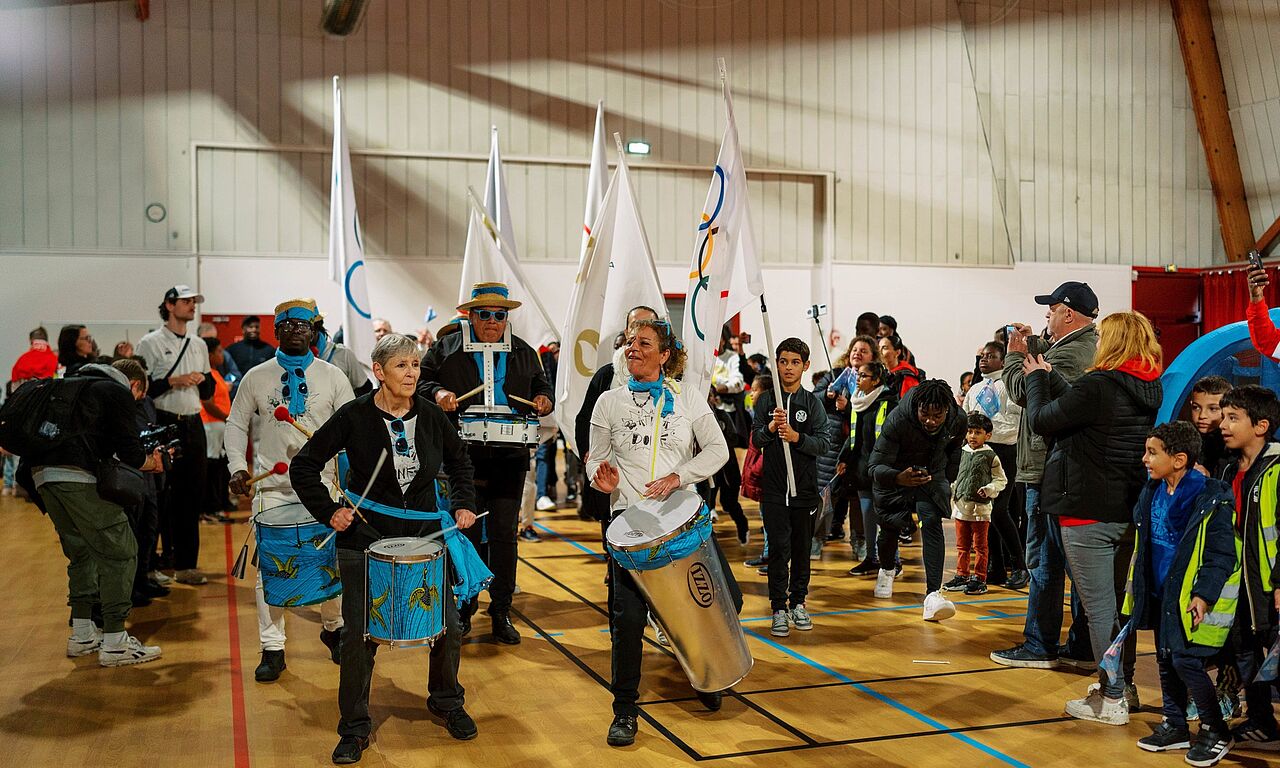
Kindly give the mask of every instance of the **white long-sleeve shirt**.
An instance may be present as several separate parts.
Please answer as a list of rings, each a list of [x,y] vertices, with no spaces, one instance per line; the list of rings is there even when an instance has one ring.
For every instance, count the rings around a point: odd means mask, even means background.
[[[307,441],[306,437],[292,425],[274,419],[274,410],[281,405],[288,405],[288,399],[283,397],[281,377],[286,370],[274,359],[254,367],[242,378],[228,418],[224,440],[229,472],[248,471],[252,476],[266,471],[279,462],[289,463]],[[337,409],[354,398],[353,391],[346,374],[336,367],[317,359],[306,368],[307,395],[305,412],[294,420],[313,432],[326,422]],[[256,490],[293,494],[288,473],[287,474],[270,476],[256,484]],[[247,467],[247,453],[250,440],[251,424],[261,431],[255,437],[254,468]]]
[[[998,370],[990,374],[984,374],[981,382],[975,382],[966,395],[963,406],[965,412],[979,411],[989,416],[993,424],[992,438],[987,442],[1003,445],[1016,445],[1018,437],[1023,408],[1015,403],[1009,395],[1003,377],[1003,370]],[[983,407],[984,403],[998,405],[994,413]],[[990,389],[990,395],[983,394],[986,389]]]
[[[677,395],[673,413],[657,422],[659,410],[648,393],[634,393],[624,386],[601,395],[591,416],[590,447],[586,470],[587,477],[592,478],[602,463],[607,462],[619,472],[618,487],[612,495],[611,510],[624,509],[641,500],[647,483],[672,473],[677,474],[683,487],[688,488],[716,473],[728,461],[729,451],[715,417],[704,399],[696,399],[690,404]],[[695,443],[700,450],[695,454]]]

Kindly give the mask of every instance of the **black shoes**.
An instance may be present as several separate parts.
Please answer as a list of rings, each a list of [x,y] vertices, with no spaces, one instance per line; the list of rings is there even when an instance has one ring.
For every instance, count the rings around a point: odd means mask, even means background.
[[[434,715],[444,719],[446,728],[452,737],[458,740],[472,740],[478,735],[478,728],[475,722],[465,711],[462,707],[448,711],[441,710],[428,700],[428,710]]]
[[[167,597],[170,593],[170,589],[150,579],[146,579],[141,584],[138,591],[151,598]]]
[[[844,540],[846,536],[845,531],[841,528],[833,528],[825,538],[826,542],[840,541]]]
[[[131,597],[131,603],[132,607],[137,608],[147,607],[152,603],[152,599],[144,593],[139,591],[133,591]]]
[[[341,644],[343,628],[334,631],[322,630],[320,634],[320,640],[330,651],[331,659],[334,664],[340,664],[341,656]]]
[[[505,613],[496,613],[491,616],[492,622],[492,632],[494,639],[503,644],[514,645],[521,643],[521,637],[510,621],[509,614]]]
[[[866,559],[849,570],[849,575],[856,576],[865,576],[876,575],[880,569],[879,561],[875,559]]]
[[[1057,667],[1059,663],[1058,657],[1042,656],[1029,651],[1023,643],[1011,648],[990,653],[991,660],[1004,666],[1024,668],[1047,669],[1052,669]]]
[[[260,663],[255,670],[255,681],[260,682],[275,682],[286,667],[284,650],[263,650]],[[337,753],[335,750],[335,763]],[[360,753],[357,751],[357,758]]]
[[[638,728],[637,717],[627,715],[616,715],[609,728],[607,738],[608,745],[616,747],[629,746],[634,743]]]
[[[1028,570],[1016,570],[1011,573],[1007,581],[1002,585],[1005,589],[1016,590],[1022,589],[1027,587],[1030,581]]]
[[[696,692],[698,700],[710,711],[716,712],[721,709],[723,696],[722,692],[700,692]]]
[[[370,742],[369,737],[343,736],[333,752],[331,758],[333,763],[341,765],[357,763],[361,758],[363,751],[368,748]]]
[[[1188,752],[1184,758],[1184,762],[1198,768],[1208,768],[1220,762],[1227,754],[1234,743],[1230,730],[1216,732],[1206,727],[1202,727],[1196,740],[1192,743]]]
[[[464,609],[460,610],[459,616],[459,620],[461,632],[461,636],[465,637],[470,634],[472,627],[472,617],[469,612],[466,611],[464,605]]]
[[[1161,722],[1150,735],[1137,741],[1137,746],[1145,751],[1154,752],[1188,749],[1191,747],[1189,730],[1185,727],[1179,728],[1172,725],[1167,722]]]

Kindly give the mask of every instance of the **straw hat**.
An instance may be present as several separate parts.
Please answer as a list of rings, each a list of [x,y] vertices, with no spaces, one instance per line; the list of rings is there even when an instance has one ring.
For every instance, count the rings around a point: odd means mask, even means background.
[[[458,306],[457,310],[468,312],[473,309],[484,307],[493,307],[511,310],[521,306],[521,302],[509,299],[509,291],[505,283],[495,282],[474,283],[471,293],[471,300]]]

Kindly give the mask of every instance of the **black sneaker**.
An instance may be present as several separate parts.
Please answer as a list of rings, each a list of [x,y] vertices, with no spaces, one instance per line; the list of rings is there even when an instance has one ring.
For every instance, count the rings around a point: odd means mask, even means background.
[[[1019,590],[1027,587],[1030,581],[1030,576],[1026,569],[1012,571],[1007,581],[1002,584],[1003,588],[1013,590]]]
[[[340,664],[341,656],[341,644],[343,628],[340,628],[334,631],[322,630],[320,634],[320,639],[325,646],[329,648],[333,664]]]
[[[1202,727],[1197,738],[1190,748],[1184,759],[1187,764],[1201,768],[1215,765],[1225,757],[1233,745],[1233,741],[1230,731],[1216,732],[1206,727]]]
[[[260,663],[255,670],[255,681],[260,682],[275,682],[286,667],[284,650],[263,650]]]
[[[965,594],[971,596],[984,594],[988,592],[988,588],[987,583],[980,580],[974,577],[969,582],[964,591]]]
[[[961,591],[965,590],[969,583],[969,578],[965,576],[957,575],[941,586],[941,590],[946,591]]]
[[[333,752],[331,758],[333,763],[341,765],[358,763],[361,758],[363,751],[369,747],[370,742],[369,737],[343,736]]]
[[[913,543],[913,532],[909,530],[904,530],[898,534],[898,540],[901,545],[909,545]]]
[[[722,692],[696,692],[698,700],[710,711],[715,712],[721,710],[723,696]]]
[[[608,745],[616,747],[627,746],[634,744],[635,739],[638,728],[637,717],[625,715],[616,715],[608,729],[607,740]]]
[[[460,611],[459,617],[460,629],[460,636],[465,637],[470,634],[472,626],[472,615],[464,609]]]
[[[1078,671],[1092,673],[1096,671],[1098,666],[1091,656],[1087,657],[1078,657],[1072,654],[1067,644],[1061,644],[1057,650],[1057,657],[1061,665],[1073,668]]]
[[[1232,740],[1243,749],[1253,749],[1267,751],[1280,751],[1280,735],[1252,724],[1246,720],[1232,729]]]
[[[744,566],[751,568],[759,568],[767,563],[767,559],[762,555],[745,561]]]
[[[170,589],[150,579],[145,579],[139,589],[141,593],[151,598],[167,597],[171,593]]]
[[[1058,658],[1038,655],[1027,650],[1024,644],[1020,644],[1012,648],[990,653],[990,659],[999,664],[1011,667],[1045,669],[1052,669],[1058,666]]]
[[[844,540],[846,536],[845,531],[841,528],[834,528],[824,539],[829,542],[834,541],[840,541]]]
[[[868,559],[863,561],[849,570],[849,575],[858,576],[865,576],[876,575],[881,567],[877,559]]]
[[[446,728],[452,737],[458,740],[472,740],[478,735],[478,728],[475,722],[465,711],[462,707],[453,710],[445,711],[440,709],[429,700],[427,704],[429,712],[444,719]]]
[[[1166,721],[1162,721],[1154,730],[1152,734],[1139,740],[1136,745],[1145,751],[1156,752],[1185,749],[1190,748],[1190,734],[1186,727],[1178,728],[1171,725]]]
[[[521,637],[511,622],[508,613],[504,613],[492,614],[492,633],[494,638],[500,643],[510,645],[515,645],[521,643]]]
[[[572,503],[578,500],[578,490],[576,486],[567,488],[565,499],[566,503]]]
[[[895,580],[896,579],[902,576],[903,570],[902,560],[899,557],[895,563],[894,576]]]

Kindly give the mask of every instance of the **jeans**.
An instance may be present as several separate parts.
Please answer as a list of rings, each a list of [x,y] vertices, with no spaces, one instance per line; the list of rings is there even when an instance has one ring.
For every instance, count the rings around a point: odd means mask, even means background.
[[[0,459],[3,464],[3,487],[16,488],[16,472],[19,459],[15,455],[5,454]]]
[[[878,557],[876,551],[878,526],[874,509],[873,492],[869,488],[858,493],[863,527],[863,534],[868,547],[868,557],[874,559]]]
[[[940,590],[945,560],[945,539],[941,522],[944,513],[931,501],[922,498],[915,501],[915,510],[922,536],[922,544],[926,581],[926,592],[931,593]],[[881,521],[877,541],[878,558],[882,568],[892,568],[898,557],[898,535],[901,530],[887,521]]]
[[[367,577],[365,554],[359,551],[340,548],[336,551],[343,588],[342,619],[351,630],[343,632],[340,651],[340,675],[338,695],[340,719],[337,731],[340,736],[368,737],[373,729],[368,706],[373,670],[378,644],[364,639],[363,633],[367,625],[366,599]],[[445,633],[430,649],[427,683],[428,703],[445,712],[462,708],[464,704],[464,689],[458,679],[462,638],[458,611],[452,591],[450,575],[447,571],[442,597],[445,607]]]
[[[135,573],[137,544],[122,507],[101,499],[94,484],[69,482],[52,482],[41,485],[38,491],[58,534],[64,554],[68,559],[68,601],[73,619],[91,619],[95,603],[101,603],[103,631],[109,633],[125,631],[125,621],[132,606],[131,596]]]
[[[1086,525],[1059,527],[1063,550],[1072,572],[1073,594],[1077,594],[1090,623],[1092,653],[1094,661],[1100,661],[1120,628],[1118,621],[1120,605],[1123,597],[1129,564],[1134,547],[1134,528],[1129,522],[1099,522]],[[1101,680],[1104,694],[1115,699],[1123,694],[1123,681],[1111,682],[1104,673]]]
[[[549,440],[539,444],[536,450],[535,480],[537,497],[553,497],[558,479],[555,463],[557,450],[556,437]]]
[[[1223,733],[1227,726],[1219,707],[1217,691],[1205,668],[1206,658],[1175,651],[1159,653],[1158,661],[1163,703],[1163,715],[1170,725],[1179,728],[1187,728],[1186,712],[1189,699],[1194,700],[1201,715],[1201,723],[1217,733]]]
[[[806,507],[790,507],[761,501],[761,509],[766,530],[774,541],[774,546],[768,562],[768,588],[772,611],[788,609],[788,597],[792,608],[804,604],[809,586],[811,571],[809,556],[813,522],[813,509]]]
[[[1024,627],[1025,648],[1038,656],[1057,657],[1063,619],[1063,604],[1066,577],[1070,572],[1064,553],[1057,519],[1043,514],[1039,508],[1040,489],[1038,485],[1026,484],[1027,515],[1027,567],[1030,572],[1029,596]],[[1071,604],[1072,624],[1068,637],[1068,646],[1073,657],[1082,658],[1090,655],[1089,622],[1079,604],[1079,597],[1073,589]]]

